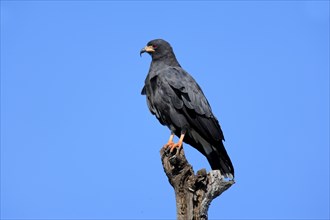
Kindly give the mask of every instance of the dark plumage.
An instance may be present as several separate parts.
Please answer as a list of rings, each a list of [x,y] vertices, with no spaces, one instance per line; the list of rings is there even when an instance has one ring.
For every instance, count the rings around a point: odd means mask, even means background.
[[[174,134],[182,139],[186,143],[195,148],[207,158],[213,170],[220,170],[222,174],[230,178],[234,178],[234,168],[223,144],[224,137],[217,119],[213,114],[210,106],[200,87],[192,77],[181,67],[176,58],[172,48],[169,43],[161,39],[157,39],[149,42],[146,47],[141,50],[140,54],[146,52],[150,54],[152,58],[151,65],[142,90],[142,94],[146,96],[149,109],[157,118],[162,125],[166,125]],[[182,143],[174,144],[172,140],[173,136],[172,134],[169,141],[166,146],[172,147],[181,147]]]

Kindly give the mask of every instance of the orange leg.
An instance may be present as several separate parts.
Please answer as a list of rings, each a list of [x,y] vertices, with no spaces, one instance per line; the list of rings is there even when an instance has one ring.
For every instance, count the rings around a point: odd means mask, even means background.
[[[172,147],[170,146],[174,145],[173,139],[174,137],[174,133],[171,133],[170,137],[168,141],[163,147],[165,148],[168,147]]]
[[[182,147],[183,141],[185,134],[186,133],[182,133],[178,142],[179,143],[172,144],[170,147],[170,151],[171,153],[174,149],[175,148],[181,149],[180,148]]]

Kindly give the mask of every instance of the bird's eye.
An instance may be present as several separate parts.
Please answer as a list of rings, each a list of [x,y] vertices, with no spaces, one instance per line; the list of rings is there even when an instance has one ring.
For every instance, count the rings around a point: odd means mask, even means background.
[[[155,49],[159,46],[156,45],[154,44],[151,46]]]

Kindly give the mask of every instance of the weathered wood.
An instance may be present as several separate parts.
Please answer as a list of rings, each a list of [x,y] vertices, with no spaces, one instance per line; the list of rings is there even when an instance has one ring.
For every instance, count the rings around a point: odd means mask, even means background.
[[[177,220],[200,220],[198,219],[207,220],[208,218],[208,209],[211,201],[220,195],[231,186],[235,183],[233,180],[225,181],[219,170],[213,170],[207,173],[205,169],[198,170],[195,176],[192,166],[188,162],[185,156],[183,148],[173,150],[173,152],[170,152],[169,148],[162,148],[160,152],[163,166],[165,172],[171,185],[173,186],[176,198],[177,216]]]

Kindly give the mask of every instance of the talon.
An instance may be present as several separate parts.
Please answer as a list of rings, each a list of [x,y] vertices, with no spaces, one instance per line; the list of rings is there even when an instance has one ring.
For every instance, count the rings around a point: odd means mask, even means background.
[[[172,141],[167,143],[163,146],[163,148],[167,148],[170,147],[171,148],[175,143]]]
[[[164,148],[172,147],[173,144],[174,146],[173,137],[174,139],[174,135],[172,132],[168,141],[163,147]]]
[[[174,144],[171,146],[170,147],[170,152],[172,153],[175,148],[177,148],[179,150],[182,146],[182,142],[177,142],[179,143]]]
[[[168,141],[163,147],[164,148],[168,148],[169,146],[171,154],[175,148],[181,149],[179,148],[181,148],[183,144],[183,140],[185,135],[184,133],[182,134],[181,135],[179,140],[178,143],[175,143],[173,142],[174,134],[172,133]]]

